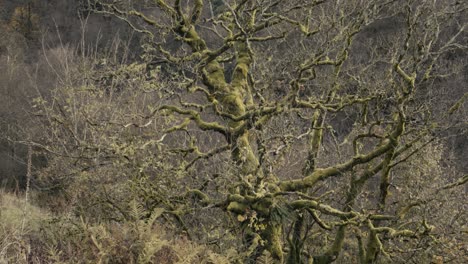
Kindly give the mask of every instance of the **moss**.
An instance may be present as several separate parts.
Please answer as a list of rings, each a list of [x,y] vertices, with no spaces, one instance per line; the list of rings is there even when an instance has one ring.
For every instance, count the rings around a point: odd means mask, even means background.
[[[190,26],[190,27],[182,31],[186,31],[186,33],[189,39],[189,43],[192,48],[193,51],[200,51],[206,49],[206,43],[200,38],[193,25]]]
[[[343,246],[345,238],[346,232],[346,226],[340,226],[335,237],[335,238],[334,242],[330,248],[327,252],[327,255],[334,256],[332,257],[337,258]]]
[[[282,234],[282,228],[280,224],[277,224],[269,223],[263,235],[264,239],[264,240],[268,242],[267,246],[267,250],[271,253],[271,256],[275,259],[277,263],[283,263],[284,261],[284,255],[283,253],[281,240]]]
[[[232,82],[231,82],[233,89],[239,92],[242,96],[242,100],[247,100],[251,97],[250,92],[248,85],[248,74],[250,66],[252,62],[252,58],[246,43],[239,43],[235,46],[237,53],[237,57],[236,66],[233,73],[232,78]]]
[[[218,62],[214,61],[208,63],[204,70],[204,74],[205,82],[208,86],[209,87],[211,92],[213,93],[220,92],[226,93],[229,91],[228,86],[225,80],[223,68],[220,66]],[[219,96],[217,99],[220,100]]]
[[[324,119],[318,109],[314,114],[311,125],[312,132],[309,141],[309,148],[308,157],[305,165],[303,171],[303,175],[308,175],[314,171],[316,164],[316,160],[318,156],[323,135],[323,128],[322,130]]]
[[[237,161],[241,163],[242,167],[242,172],[246,175],[250,174],[255,175],[259,166],[259,163],[255,154],[252,148],[251,147],[249,140],[249,133],[245,132],[238,140],[237,144],[237,148],[240,150],[239,157],[235,157],[238,159]]]
[[[239,214],[243,214],[247,210],[248,206],[245,204],[237,202],[230,202],[227,208],[228,211]]]
[[[333,167],[329,168],[323,169],[318,169],[316,170],[310,175],[302,179],[285,181],[281,182],[279,186],[281,190],[286,191],[294,191],[309,188],[313,186],[316,182],[326,177],[336,175],[340,173],[340,172],[337,167]]]
[[[247,76],[249,68],[250,67],[246,64],[242,63],[243,64],[237,64],[233,73],[232,79],[234,84],[239,85],[237,84],[242,84],[247,82]]]
[[[208,196],[209,195],[207,195],[201,191],[196,189],[192,189],[187,192],[192,194],[199,199],[202,203],[206,205],[209,204],[210,200]]]
[[[378,238],[377,234],[375,231],[371,231],[369,235],[369,238],[366,250],[365,262],[363,263],[374,263],[375,261],[380,248],[379,246],[380,242]]]
[[[269,215],[271,206],[273,203],[272,199],[270,198],[264,198],[259,201],[255,203],[252,207],[259,213],[263,215]]]
[[[232,92],[225,96],[221,99],[221,103],[224,108],[224,111],[235,116],[240,116],[244,114],[245,112],[245,107],[243,103],[243,101],[240,94],[235,92]]]

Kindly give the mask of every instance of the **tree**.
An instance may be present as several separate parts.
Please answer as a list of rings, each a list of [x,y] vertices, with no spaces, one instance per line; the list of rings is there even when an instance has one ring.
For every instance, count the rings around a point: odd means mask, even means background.
[[[449,61],[447,54],[465,51],[467,5],[456,1],[381,1],[377,0],[331,1],[222,1],[166,1],[118,2],[101,0],[88,4],[100,8],[94,12],[115,16],[126,22],[142,39],[141,61],[126,65],[104,59],[90,68],[79,68],[52,101],[38,100],[54,143],[47,146],[49,151],[73,160],[69,173],[90,179],[92,191],[101,192],[107,210],[119,211],[113,219],[126,218],[125,213],[115,202],[117,197],[125,199],[127,192],[119,188],[109,193],[109,182],[131,179],[131,188],[150,214],[156,207],[164,207],[166,216],[173,218],[190,238],[203,242],[214,241],[222,248],[235,243],[242,262],[253,262],[267,255],[279,263],[330,263],[341,257],[353,258],[361,263],[374,263],[380,259],[391,260],[412,256],[411,251],[401,250],[401,246],[425,248],[438,241],[439,226],[447,222],[431,223],[429,216],[435,213],[427,209],[440,201],[441,194],[466,183],[467,177],[442,177],[454,172],[449,168],[441,169],[443,150],[439,139],[442,131],[456,126],[449,121],[463,106],[463,99],[453,98],[449,101],[432,106],[434,84],[443,86],[443,77],[459,78],[459,70],[466,66],[460,58]],[[432,174],[428,181],[421,180],[428,174]],[[95,177],[101,177],[100,186]]]

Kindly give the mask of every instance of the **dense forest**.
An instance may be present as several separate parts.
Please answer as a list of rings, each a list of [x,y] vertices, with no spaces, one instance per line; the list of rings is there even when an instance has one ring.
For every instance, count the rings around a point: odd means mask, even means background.
[[[468,2],[453,0],[41,0],[0,0],[0,263],[324,263],[468,263],[468,217],[466,199],[468,175]]]

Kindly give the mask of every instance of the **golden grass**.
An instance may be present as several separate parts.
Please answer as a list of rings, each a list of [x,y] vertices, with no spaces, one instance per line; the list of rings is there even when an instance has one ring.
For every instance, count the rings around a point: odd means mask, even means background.
[[[0,263],[27,263],[27,255],[30,248],[29,242],[27,236],[32,232],[39,230],[42,221],[48,218],[49,214],[45,211],[26,202],[24,197],[19,197],[13,194],[0,190]]]
[[[22,228],[23,221],[25,223],[24,226],[25,230],[37,230],[40,221],[45,219],[48,217],[48,213],[42,209],[25,202],[24,198],[8,193],[0,191],[0,226],[3,228],[15,229]]]

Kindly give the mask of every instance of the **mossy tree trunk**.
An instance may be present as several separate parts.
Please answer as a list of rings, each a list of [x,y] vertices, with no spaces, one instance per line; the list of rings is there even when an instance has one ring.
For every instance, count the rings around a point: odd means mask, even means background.
[[[247,253],[254,259],[266,249],[278,263],[301,263],[306,255],[316,263],[331,263],[339,257],[350,233],[358,233],[360,248],[360,262],[374,263],[383,248],[378,236],[385,232],[396,236],[410,236],[408,230],[384,226],[389,220],[398,221],[397,217],[387,215],[386,205],[392,180],[391,171],[408,152],[421,150],[416,147],[431,128],[427,122],[407,132],[406,126],[411,125],[406,114],[419,115],[412,105],[418,80],[422,83],[434,67],[427,58],[438,52],[430,53],[432,40],[419,46],[412,37],[418,17],[410,6],[400,10],[395,1],[302,1],[272,1],[268,4],[260,1],[225,1],[213,11],[204,6],[208,1],[153,1],[159,16],[150,16],[146,9],[142,11],[102,0],[103,13],[112,13],[129,24],[134,30],[145,35],[156,52],[169,62],[179,65],[191,65],[190,74],[194,75],[189,86],[203,95],[192,102],[161,106],[151,114],[164,110],[182,116],[183,122],[166,130],[172,132],[187,129],[189,124],[206,133],[219,133],[224,136],[225,144],[222,149],[229,149],[230,164],[236,169],[224,200],[211,199],[202,189],[194,191],[204,204],[222,209],[239,219],[239,226],[244,229]],[[384,57],[367,63],[349,56],[356,48],[353,41],[367,26],[388,16],[393,17],[401,13],[408,12],[406,37],[402,50],[394,47],[381,56],[376,50],[368,53]],[[356,119],[350,132],[341,143],[335,142],[336,156],[325,153],[325,141],[335,136],[332,130],[333,118],[338,112],[350,119]],[[380,175],[378,211],[355,210],[356,201],[370,179]],[[279,45],[290,42],[290,31],[300,36],[301,44],[288,51],[293,65],[272,64],[276,59],[263,50],[273,41]],[[335,193],[345,204],[323,203],[322,196],[314,196],[321,183],[328,182],[333,176],[350,183],[342,193]],[[306,221],[315,223],[332,241],[312,255],[305,251],[304,243],[307,239]],[[274,173],[281,173],[281,162],[263,162],[272,155],[279,155],[283,151],[298,159],[299,171],[293,168],[279,176]],[[271,120],[279,115],[286,135],[268,137],[270,146],[263,146],[263,139],[259,137]],[[288,119],[296,114],[309,121],[306,134],[302,127],[296,127],[293,134],[288,132]],[[174,39],[185,45],[176,52],[164,50],[164,34],[175,34]],[[377,82],[366,69],[376,66],[385,67],[385,74],[379,75],[384,80]],[[280,75],[276,81],[277,88],[285,90],[272,95],[268,89],[273,89],[275,76],[267,71]],[[217,150],[201,153],[196,145],[198,158],[212,157]],[[296,217],[277,219],[278,211],[283,210]],[[367,230],[368,238],[366,246],[361,240],[362,232],[357,229]],[[301,147],[291,148],[289,141],[299,142]],[[420,6],[430,10],[435,7],[425,2]],[[205,119],[207,105],[210,109],[210,122]],[[235,67],[228,79],[228,64]],[[288,225],[293,230],[292,235],[285,236]],[[356,109],[363,109],[361,116],[353,114]],[[259,63],[263,63],[265,73],[258,69]],[[389,6],[402,12],[386,11]],[[387,126],[377,133],[375,127]],[[297,149],[304,157],[294,156]],[[328,160],[322,163],[322,155],[327,155]],[[255,89],[258,84],[263,84],[263,89]],[[285,246],[289,252],[285,258]]]

